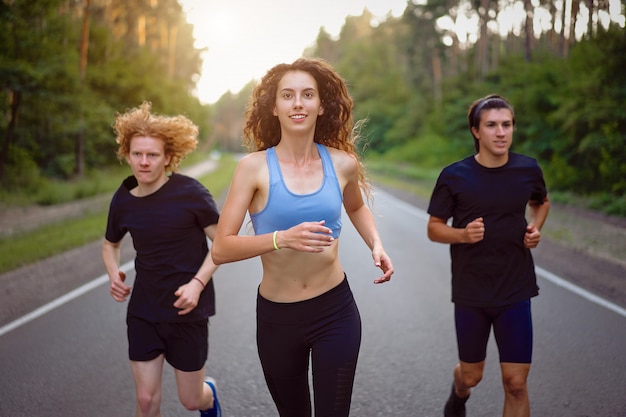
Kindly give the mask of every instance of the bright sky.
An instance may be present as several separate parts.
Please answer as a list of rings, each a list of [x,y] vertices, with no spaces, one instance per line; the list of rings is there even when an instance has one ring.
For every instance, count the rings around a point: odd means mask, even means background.
[[[321,26],[332,36],[338,36],[347,15],[360,16],[365,7],[376,17],[382,20],[390,13],[399,17],[406,7],[406,0],[179,0],[188,14],[188,21],[193,24],[197,47],[206,47],[202,75],[198,83],[198,96],[203,103],[215,103],[227,90],[236,93],[252,79],[259,79],[273,66],[280,63],[289,63],[301,56],[304,50],[314,44]]]

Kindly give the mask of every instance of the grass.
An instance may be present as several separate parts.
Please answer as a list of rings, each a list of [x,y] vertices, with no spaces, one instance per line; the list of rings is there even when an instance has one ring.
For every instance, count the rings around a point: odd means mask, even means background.
[[[410,192],[423,198],[429,199],[439,171],[425,169],[409,164],[394,164],[383,161],[373,160],[366,163],[368,174],[375,183]]]
[[[3,273],[91,242],[102,236],[106,225],[106,211],[93,213],[77,219],[63,221],[43,226],[33,231],[0,239],[0,273]]]
[[[576,195],[570,192],[564,192],[556,191],[550,193],[551,202],[552,201],[575,207],[587,209],[596,211],[610,215],[621,217],[626,217],[626,195],[619,196],[604,194],[600,194],[589,196],[584,196]]]
[[[46,225],[31,231],[0,239],[0,274],[64,252],[102,238],[105,231],[108,205],[101,210],[93,212],[77,218],[62,221]],[[216,199],[227,190],[237,162],[229,156],[224,156],[220,159],[217,169],[199,179],[211,192]],[[117,182],[110,192],[118,187],[121,179],[128,175],[128,167],[116,180]]]
[[[39,185],[33,190],[28,190],[28,192],[20,192],[0,190],[0,196],[4,205],[11,206],[26,206],[36,204],[36,205],[47,206],[69,202],[114,191],[119,185],[122,179],[128,175],[129,170],[126,165],[120,165],[96,172],[90,172],[83,178],[69,181],[51,180],[43,178],[39,179]]]

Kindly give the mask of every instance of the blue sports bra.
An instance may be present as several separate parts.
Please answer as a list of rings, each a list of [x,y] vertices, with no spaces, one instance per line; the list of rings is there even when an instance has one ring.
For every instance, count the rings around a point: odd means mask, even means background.
[[[290,191],[285,185],[274,147],[269,148],[265,151],[268,165],[270,182],[268,200],[265,207],[260,211],[250,215],[254,230],[257,235],[268,233],[278,230],[285,230],[303,222],[325,220],[325,226],[331,229],[333,238],[338,238],[341,232],[342,224],[341,218],[343,197],[341,191],[329,153],[325,146],[315,143],[321,158],[324,172],[324,178],[321,186],[317,191],[307,194],[296,194]]]

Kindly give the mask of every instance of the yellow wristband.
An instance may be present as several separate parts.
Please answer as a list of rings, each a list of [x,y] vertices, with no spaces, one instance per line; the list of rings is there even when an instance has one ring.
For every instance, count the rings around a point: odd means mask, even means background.
[[[278,231],[279,230],[277,230],[273,232],[273,237],[272,237],[274,249],[279,251],[280,247],[278,247],[276,239]]]

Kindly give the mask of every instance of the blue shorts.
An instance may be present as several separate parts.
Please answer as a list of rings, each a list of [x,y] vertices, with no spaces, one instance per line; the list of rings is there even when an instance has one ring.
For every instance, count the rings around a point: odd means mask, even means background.
[[[469,307],[455,304],[455,322],[459,359],[464,362],[471,363],[477,363],[485,360],[488,340],[490,335],[491,326],[494,330],[494,336],[498,347],[500,362],[531,364],[532,358],[533,334],[530,300],[525,300],[508,306],[493,308]]]
[[[127,333],[129,344],[129,360],[134,361],[151,361],[163,353],[168,363],[176,369],[187,372],[193,372],[202,369],[208,357],[208,319],[190,322],[176,323],[154,323],[132,315],[127,316]]]

